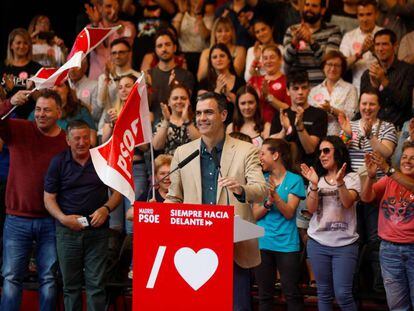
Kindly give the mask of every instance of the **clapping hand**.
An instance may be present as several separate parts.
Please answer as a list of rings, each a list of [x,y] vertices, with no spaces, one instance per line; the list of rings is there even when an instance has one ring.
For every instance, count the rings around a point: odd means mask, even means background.
[[[318,184],[319,180],[319,178],[316,172],[312,166],[310,167],[309,167],[304,163],[303,163],[300,165],[301,169],[301,174],[316,188]]]
[[[338,116],[338,122],[341,128],[346,135],[351,136],[352,134],[352,129],[350,124],[350,120],[349,117],[344,114],[340,113]]]
[[[344,182],[344,176],[345,178],[347,164],[345,162],[337,173],[336,176],[336,181],[337,185],[343,184]]]
[[[369,119],[365,121],[363,125],[363,129],[364,135],[365,137],[370,138],[372,131],[373,123],[371,119]]]
[[[375,178],[378,167],[374,160],[373,159],[372,153],[365,153],[364,157],[366,169],[367,169],[368,176],[371,178]]]
[[[281,109],[279,111],[280,122],[282,126],[283,129],[287,132],[288,130],[291,126],[290,121],[286,112],[282,112],[284,111]]]
[[[168,105],[161,102],[160,104],[161,108],[161,110],[164,120],[168,121],[168,122],[170,121],[171,113],[169,108]]]

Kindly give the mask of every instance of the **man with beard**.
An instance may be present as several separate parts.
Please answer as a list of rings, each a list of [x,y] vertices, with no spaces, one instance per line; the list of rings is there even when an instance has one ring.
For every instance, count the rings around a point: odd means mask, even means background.
[[[110,58],[105,65],[105,71],[98,78],[96,106],[92,106],[92,115],[95,121],[99,123],[99,129],[98,133],[101,135],[102,129],[104,122],[104,109],[112,108],[118,98],[118,81],[120,77],[128,75],[133,75],[138,78],[139,73],[131,68],[131,44],[124,38],[119,38],[112,41],[110,45]]]
[[[403,123],[411,118],[412,114],[412,95],[414,83],[414,73],[413,66],[405,62],[398,60],[395,53],[397,45],[397,35],[391,30],[387,29],[383,29],[374,34],[374,52],[378,61],[371,64],[361,77],[361,93],[368,89],[373,88],[378,90],[380,95],[379,100],[381,108],[378,114],[378,118],[385,121],[391,122],[400,130]]]
[[[155,53],[159,61],[157,66],[148,70],[147,82],[151,87],[150,95],[151,97],[151,110],[154,116],[154,124],[157,124],[161,117],[162,116],[160,103],[167,103],[169,94],[170,84],[174,83],[183,85],[192,92],[194,87],[194,77],[189,71],[182,68],[177,67],[174,56],[177,49],[177,44],[176,39],[168,29],[160,29],[155,36]]]
[[[347,59],[348,66],[352,71],[352,84],[359,90],[361,77],[364,71],[376,60],[371,51],[373,48],[373,35],[382,28],[376,25],[376,20],[378,13],[376,0],[363,0],[358,3],[357,10],[357,15],[359,27],[356,28],[351,31],[347,32],[344,36],[340,46],[340,50]]]
[[[326,9],[326,5],[325,0],[306,0],[304,6],[302,16],[302,23],[290,26],[287,31],[283,41],[285,52],[284,57],[286,74],[293,70],[303,70],[307,71],[311,85],[313,86],[321,83],[324,79],[324,74],[321,68],[322,59],[325,53],[330,50],[338,50],[341,39],[341,32],[338,26],[325,23],[323,19]]]
[[[117,38],[126,38],[132,47],[134,39],[136,36],[136,30],[134,25],[130,22],[119,19],[119,15],[120,7],[119,0],[98,0],[97,5],[93,7],[87,6],[86,11],[91,22],[91,27],[112,27],[120,25],[122,26],[119,30],[115,32],[110,36],[90,53],[90,63],[89,78],[96,80],[103,71],[105,67],[105,64],[109,58],[111,49],[109,45],[110,42]]]

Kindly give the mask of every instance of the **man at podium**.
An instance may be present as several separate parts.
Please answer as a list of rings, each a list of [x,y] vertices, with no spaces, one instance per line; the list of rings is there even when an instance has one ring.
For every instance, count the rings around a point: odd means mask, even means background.
[[[170,176],[171,182],[166,202],[179,203],[233,205],[235,214],[246,220],[254,222],[250,204],[256,202],[263,202],[266,192],[266,185],[259,162],[258,149],[252,144],[235,139],[225,134],[225,122],[227,115],[226,99],[221,95],[212,92],[208,92],[199,96],[196,108],[196,123],[202,137],[176,149],[171,166],[171,170],[197,150],[201,151],[200,156]],[[233,292],[234,310],[251,310],[250,295],[250,285],[249,268],[257,266],[260,262],[260,255],[257,240],[253,239],[236,243],[234,249],[234,281]]]

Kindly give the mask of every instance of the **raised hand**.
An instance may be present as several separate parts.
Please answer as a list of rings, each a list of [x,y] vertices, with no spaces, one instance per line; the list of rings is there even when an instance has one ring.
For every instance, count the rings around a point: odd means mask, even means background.
[[[171,113],[167,104],[161,103],[160,103],[162,115],[163,115],[164,120],[169,121],[170,121]]]
[[[372,160],[377,166],[380,169],[384,172],[387,172],[390,166],[389,165],[386,160],[379,152],[375,151],[371,153]]]
[[[338,115],[338,122],[340,126],[344,133],[345,133],[349,136],[352,136],[352,129],[351,127],[349,117],[342,113]]]
[[[281,110],[280,108],[279,113],[280,122],[284,130],[287,132],[288,130],[291,126],[290,121],[286,112],[283,112],[282,108]]]
[[[323,103],[319,104],[319,108],[329,113],[331,110],[331,106],[329,101],[325,100]]]
[[[373,123],[372,120],[366,120],[363,125],[363,130],[365,137],[370,137],[372,132]]]
[[[304,111],[303,107],[299,106],[296,109],[295,126],[300,126],[303,122],[303,117]]]
[[[346,169],[347,165],[348,164],[344,163],[337,173],[336,175],[336,179],[337,185],[341,184],[345,181],[343,180],[344,178],[346,173]]]
[[[190,103],[188,100],[185,104],[185,105],[182,112],[181,119],[183,123],[185,123],[189,121],[190,121],[189,114],[189,109]]]
[[[310,167],[309,167],[304,163],[303,162],[300,166],[301,168],[301,172],[302,176],[312,183],[312,186],[317,187],[319,180],[319,178],[316,172],[312,166]]]
[[[370,50],[374,47],[374,43],[372,35],[367,35],[364,40],[363,42],[361,51],[361,55]]]
[[[90,21],[94,26],[98,25],[101,19],[101,15],[97,7],[95,6],[91,6],[87,3],[84,5],[86,14],[87,14]]]
[[[169,79],[168,85],[171,85],[175,83],[179,83],[178,82],[176,79],[175,70],[173,69],[170,74]]]
[[[374,161],[372,155],[372,153],[365,153],[364,157],[366,169],[367,169],[368,176],[371,178],[375,178],[376,177],[376,173],[378,169],[378,167],[376,163]]]
[[[117,113],[115,109],[116,108],[111,108],[110,110],[109,108],[107,112],[111,123],[115,124],[118,117]]]

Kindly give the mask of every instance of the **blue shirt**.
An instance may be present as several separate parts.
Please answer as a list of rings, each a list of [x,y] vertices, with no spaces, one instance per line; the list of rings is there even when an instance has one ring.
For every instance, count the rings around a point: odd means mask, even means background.
[[[60,208],[65,215],[78,214],[76,215],[88,216],[107,202],[108,198],[108,187],[99,179],[90,157],[84,166],[73,160],[70,148],[59,154],[53,158],[49,166],[45,179],[44,190],[49,193],[57,193],[57,202]]]
[[[217,167],[212,155],[207,150],[205,143],[201,139],[201,146],[200,159],[201,171],[202,193],[202,204],[216,204],[217,188],[217,182],[219,174],[219,170]],[[217,152],[216,154],[217,160],[220,163],[224,141],[224,140],[216,146]]]
[[[264,237],[259,238],[259,248],[273,251],[286,252],[294,252],[300,250],[299,236],[296,224],[296,218],[286,219],[273,203],[272,208],[264,217],[257,221],[257,224],[265,228],[265,233]],[[285,177],[280,185],[278,186],[276,191],[282,200],[287,203],[289,194],[293,194],[301,199],[304,199],[306,195],[303,179],[298,175],[291,172],[287,171]],[[269,173],[265,173],[265,178],[267,182],[269,178]]]

